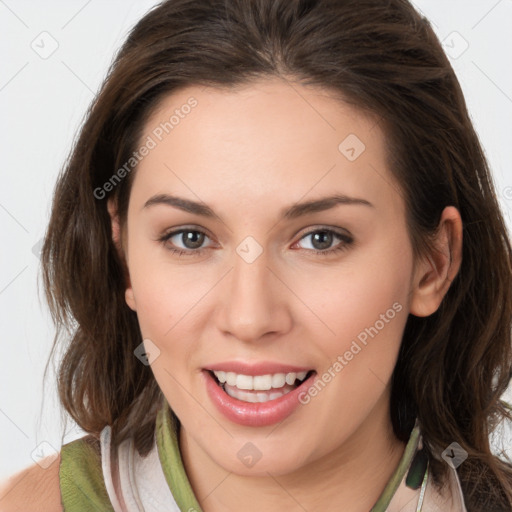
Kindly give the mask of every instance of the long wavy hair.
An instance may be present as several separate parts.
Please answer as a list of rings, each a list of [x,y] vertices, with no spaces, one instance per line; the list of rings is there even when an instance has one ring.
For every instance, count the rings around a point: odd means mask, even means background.
[[[415,256],[428,254],[443,209],[450,204],[459,210],[463,223],[463,265],[437,311],[426,319],[409,315],[392,381],[390,412],[396,437],[406,441],[417,416],[420,422],[435,482],[441,484],[448,468],[439,455],[454,440],[468,452],[468,458],[458,470],[469,511],[511,511],[512,502],[512,470],[508,459],[492,454],[489,438],[499,422],[512,417],[500,398],[510,382],[512,362],[511,331],[512,310],[511,245],[484,153],[469,116],[459,82],[429,22],[404,0],[167,0],[151,10],[134,26],[111,66],[105,80],[90,107],[56,186],[51,216],[42,253],[43,277],[46,295],[57,330],[51,358],[57,346],[65,348],[58,372],[59,396],[66,411],[86,431],[97,436],[106,424],[113,426],[115,444],[132,435],[141,454],[150,450],[156,414],[162,395],[149,367],[142,365],[132,352],[142,341],[137,317],[124,301],[126,268],[113,243],[107,198],[117,202],[121,223],[125,224],[130,188],[136,168],[101,198],[96,193],[130,157],[139,144],[143,125],[160,101],[174,91],[192,85],[227,87],[245,84],[262,77],[280,77],[301,84],[317,85],[337,93],[340,99],[380,118],[388,146],[388,166],[400,184],[406,204],[407,223]]]

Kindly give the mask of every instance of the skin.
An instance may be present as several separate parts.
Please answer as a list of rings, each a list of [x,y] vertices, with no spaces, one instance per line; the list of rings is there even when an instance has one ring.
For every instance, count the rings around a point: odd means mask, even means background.
[[[389,414],[390,381],[408,314],[426,317],[437,310],[461,264],[462,224],[458,210],[448,206],[442,214],[435,252],[415,261],[405,221],[405,208],[400,189],[386,165],[384,134],[376,121],[323,90],[269,78],[234,89],[189,87],[166,97],[146,123],[142,142],[193,95],[199,104],[139,162],[134,178],[126,223],[121,225],[114,202],[108,201],[114,240],[127,266],[126,303],[137,313],[143,338],[151,341],[161,352],[151,365],[157,382],[181,422],[179,443],[186,472],[204,511],[246,510],[251,511],[313,510],[367,512],[376,501],[403,454],[404,445],[394,437]],[[226,360],[282,362],[313,368],[322,376],[365,329],[374,325],[396,302],[402,308],[318,394],[281,423],[267,427],[246,427],[231,422],[218,412],[207,395],[200,370]],[[336,193],[363,199],[373,205],[345,204],[290,220],[281,218],[281,211],[298,202],[316,199]],[[209,219],[166,205],[143,206],[157,194],[170,194],[207,204],[217,216]],[[200,255],[175,255],[170,247],[192,251],[180,235],[162,243],[161,236],[184,227],[206,233]],[[330,228],[352,238],[351,244],[334,235],[328,249],[343,245],[345,249],[326,256],[313,252],[322,249],[310,234]],[[365,150],[351,162],[337,148],[350,133],[365,143]],[[250,264],[240,257],[235,249],[250,235],[264,252]],[[261,459],[250,468],[241,463],[236,453],[249,441],[261,452]]]
[[[389,412],[389,386],[408,312],[424,317],[436,311],[460,265],[462,226],[457,210],[449,206],[443,213],[438,241],[440,252],[415,262],[406,226],[404,201],[386,165],[384,135],[376,122],[323,90],[272,79],[229,90],[190,87],[167,97],[147,122],[142,140],[192,96],[199,105],[140,162],[134,179],[125,227],[121,229],[114,204],[110,203],[115,238],[126,260],[129,284],[126,290],[126,303],[137,313],[143,337],[156,345],[161,352],[151,366],[159,386],[182,423],[179,442],[188,476],[205,511],[234,510],[336,510],[367,511],[375,502],[402,455],[404,447],[392,434]],[[255,361],[268,360],[313,368],[321,375],[346,351],[358,334],[374,324],[395,302],[403,308],[309,404],[302,406],[276,427],[250,427],[233,424],[217,411],[207,395],[200,370],[211,364],[229,360]],[[299,201],[316,199],[336,193],[364,199],[373,205],[343,205],[290,220],[280,218],[281,211]],[[218,217],[211,219],[160,204],[144,208],[145,203],[157,194],[171,194],[208,204]],[[344,245],[344,250],[325,256],[314,253],[312,230],[331,227],[353,238],[352,244],[334,237],[328,248]],[[180,234],[163,243],[160,236],[182,227],[207,233],[197,256]],[[356,134],[367,149],[352,163],[337,148],[349,134]],[[264,252],[253,262],[248,264],[235,250],[248,235],[254,238]],[[263,456],[251,469],[243,465],[236,454],[248,442],[252,442]],[[172,254],[171,247],[190,251],[184,256]]]
[[[63,510],[61,502],[59,480],[59,475],[60,455],[51,464],[41,460],[42,466],[35,464],[12,475],[7,479],[0,483],[0,511],[5,512],[21,512],[34,511],[59,512]]]

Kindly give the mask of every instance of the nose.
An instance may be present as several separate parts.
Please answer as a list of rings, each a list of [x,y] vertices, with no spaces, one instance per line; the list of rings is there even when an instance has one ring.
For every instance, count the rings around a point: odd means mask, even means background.
[[[292,327],[292,320],[287,298],[291,293],[286,287],[283,282],[269,266],[265,251],[254,261],[249,263],[237,254],[234,255],[232,271],[227,275],[222,291],[222,304],[218,319],[218,327],[225,334],[245,342],[252,342],[286,333]]]

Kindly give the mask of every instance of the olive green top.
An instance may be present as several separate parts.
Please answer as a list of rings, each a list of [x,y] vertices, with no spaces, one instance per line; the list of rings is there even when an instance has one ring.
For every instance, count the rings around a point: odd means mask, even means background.
[[[101,460],[101,453],[99,440],[90,435],[61,446],[61,459],[59,471],[61,498],[64,511],[76,512],[90,510],[95,510],[105,512],[114,510],[110,502],[103,478]]]

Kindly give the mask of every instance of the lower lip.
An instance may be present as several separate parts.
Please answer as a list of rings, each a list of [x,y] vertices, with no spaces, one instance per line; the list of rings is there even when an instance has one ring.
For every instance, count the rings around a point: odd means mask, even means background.
[[[209,396],[216,408],[229,420],[240,425],[258,427],[273,425],[282,421],[292,414],[297,407],[302,404],[299,400],[299,395],[310,387],[314,379],[315,373],[303,382],[295,389],[276,399],[261,403],[251,403],[238,400],[228,395],[217,383],[209,371],[204,370],[202,373],[206,381],[206,387]]]

